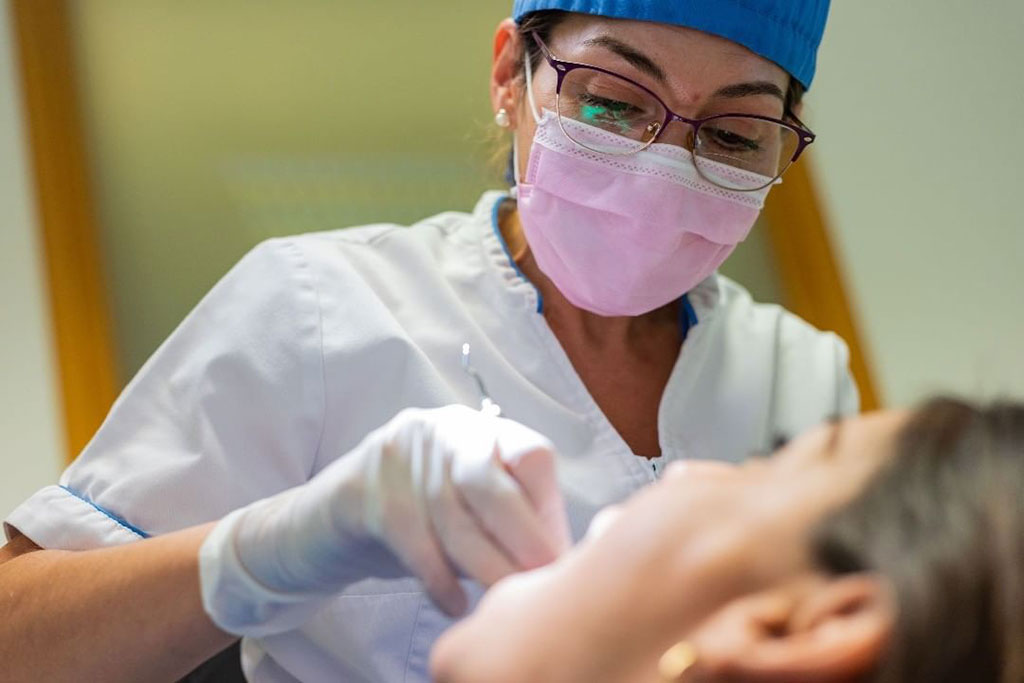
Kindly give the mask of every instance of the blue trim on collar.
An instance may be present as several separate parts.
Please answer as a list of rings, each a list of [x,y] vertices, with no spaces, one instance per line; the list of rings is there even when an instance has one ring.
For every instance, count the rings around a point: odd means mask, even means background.
[[[102,514],[121,526],[144,539],[149,538],[149,534],[134,526],[119,516],[107,510],[68,487],[61,485],[60,488],[64,490],[76,498],[88,504]]]
[[[492,208],[491,227],[508,259],[511,266],[518,276],[533,287],[537,295],[537,307],[536,311],[539,315],[543,313],[543,298],[539,290],[523,273],[515,262],[500,229],[498,216],[501,205],[505,201],[506,197],[499,197]]]
[[[681,337],[685,340],[691,328],[698,324],[698,318],[687,293],[680,298],[679,317],[679,322],[681,330]]]

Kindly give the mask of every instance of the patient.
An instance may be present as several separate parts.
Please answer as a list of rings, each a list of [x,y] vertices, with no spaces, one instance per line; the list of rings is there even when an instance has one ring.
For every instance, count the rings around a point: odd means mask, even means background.
[[[636,495],[619,510],[599,515],[586,539],[555,565],[500,581],[485,597],[477,611],[444,635],[433,652],[433,672],[441,683],[571,682],[808,682],[1021,683],[1024,679],[1024,405],[999,404],[984,408],[938,399],[910,413],[881,413],[820,427],[784,447],[772,457],[755,459],[740,467],[696,463],[670,468],[661,482]]]

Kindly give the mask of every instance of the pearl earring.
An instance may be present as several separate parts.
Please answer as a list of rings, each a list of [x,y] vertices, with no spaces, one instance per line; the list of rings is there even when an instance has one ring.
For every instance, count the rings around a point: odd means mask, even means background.
[[[511,121],[508,113],[505,108],[501,108],[495,115],[495,121],[496,125],[502,128],[507,128],[511,126]]]

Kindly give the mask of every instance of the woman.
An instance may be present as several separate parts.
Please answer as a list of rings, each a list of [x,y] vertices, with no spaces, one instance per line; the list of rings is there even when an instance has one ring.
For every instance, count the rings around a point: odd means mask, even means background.
[[[479,611],[443,636],[433,656],[439,683],[526,681],[746,682],[1019,683],[1024,676],[1024,404],[998,404],[984,408],[938,399],[908,415],[882,413],[813,430],[768,460],[732,468],[699,466],[671,468],[663,480],[632,499],[612,521],[599,519],[598,529],[558,563],[502,581],[483,599]],[[648,531],[638,542],[636,528]]]
[[[11,679],[156,679],[179,677],[241,636],[244,670],[251,681],[425,680],[432,641],[489,585],[510,573],[551,562],[585,531],[594,512],[657,479],[666,462],[701,457],[736,462],[770,447],[775,437],[857,409],[844,345],[774,306],[761,306],[714,270],[752,227],[766,192],[814,136],[796,118],[799,94],[810,84],[828,5],[821,0],[618,1],[523,0],[497,29],[491,86],[496,124],[514,134],[518,201],[505,193],[486,193],[472,215],[445,213],[407,229],[382,225],[268,242],[252,252],[208,295],[132,381],[89,446],[56,486],[44,489],[5,519],[10,542],[0,556],[0,656]],[[464,368],[459,352],[468,342],[473,364],[508,420],[463,406],[480,404],[477,384]]]

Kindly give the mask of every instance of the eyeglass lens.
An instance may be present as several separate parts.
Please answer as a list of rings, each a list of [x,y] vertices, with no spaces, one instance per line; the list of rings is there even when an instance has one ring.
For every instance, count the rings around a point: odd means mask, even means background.
[[[576,68],[564,74],[558,98],[558,117],[613,133],[615,138],[588,133],[586,127],[562,125],[566,134],[578,144],[591,150],[613,154],[633,154],[649,146],[659,137],[669,115],[664,105],[649,92],[624,78],[587,68]],[[689,127],[683,144],[692,151],[697,170],[708,180],[724,188],[749,191],[767,186],[785,172],[800,143],[800,136],[792,129],[775,122],[744,116],[723,116],[710,119],[700,125],[695,136],[691,125],[677,121],[673,124]]]

